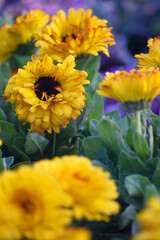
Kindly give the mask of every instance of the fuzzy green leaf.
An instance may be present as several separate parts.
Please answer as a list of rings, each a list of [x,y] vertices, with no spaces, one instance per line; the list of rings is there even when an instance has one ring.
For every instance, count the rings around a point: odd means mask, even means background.
[[[18,133],[17,132],[15,129],[13,124],[2,120],[0,120],[0,129],[1,129],[0,133],[0,137],[7,146],[11,146],[15,137],[16,137]]]
[[[128,172],[131,173],[138,173],[146,175],[150,172],[149,171],[146,167],[145,165],[134,152],[126,152],[122,151],[119,157],[119,161],[121,168],[122,168]]]
[[[85,155],[89,158],[92,159],[96,159],[97,157],[97,155],[100,149],[104,146],[105,146],[104,142],[99,138],[98,137],[90,136],[85,138],[84,137],[82,144],[85,151]]]
[[[28,132],[26,139],[26,141],[24,147],[26,154],[30,155],[40,152],[41,156],[43,153],[43,152],[47,146],[49,142],[44,136],[39,134],[38,132],[33,132],[35,133]]]
[[[122,229],[129,225],[135,218],[136,214],[136,211],[133,205],[129,205],[122,213],[119,219],[119,228]]]
[[[137,153],[140,157],[141,158],[144,160],[149,156],[149,147],[147,142],[144,136],[140,133],[136,131],[133,137],[133,145]]]
[[[125,178],[125,186],[130,196],[135,197],[143,197],[144,195],[146,186],[150,184],[150,182],[148,178],[141,175],[135,174],[131,175],[130,175]]]

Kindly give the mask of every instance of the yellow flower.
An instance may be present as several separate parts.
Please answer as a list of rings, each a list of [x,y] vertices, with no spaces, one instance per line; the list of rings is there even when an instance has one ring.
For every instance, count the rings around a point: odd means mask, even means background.
[[[110,220],[109,216],[118,213],[119,209],[119,205],[115,200],[119,195],[117,191],[115,182],[110,179],[110,172],[104,172],[101,167],[97,167],[93,166],[91,162],[88,158],[84,157],[74,156],[70,156],[56,157],[52,160],[46,160],[35,163],[35,168],[47,173],[50,176],[56,176],[63,188],[65,192],[69,194],[73,199],[73,214],[75,218],[79,220],[83,218],[90,220],[101,220],[108,221]]]
[[[20,44],[24,44],[30,41],[34,34],[38,32],[49,20],[49,15],[44,15],[44,11],[43,10],[39,10],[35,9],[37,10],[31,10],[24,16],[18,16],[13,26],[11,26],[8,24],[4,24],[0,29],[0,40],[1,38],[0,45],[0,64],[7,59],[12,56],[12,55],[17,49]]]
[[[3,144],[3,142],[0,138],[0,148]]]
[[[41,58],[45,52],[50,56],[51,56],[54,61],[60,62],[64,60],[68,55],[78,56],[87,54],[98,55],[98,52],[101,51],[109,57],[108,45],[115,45],[114,36],[111,32],[112,27],[108,28],[107,25],[107,20],[101,19],[95,16],[92,16],[92,11],[93,10],[89,9],[85,11],[82,7],[76,11],[71,7],[68,12],[68,18],[63,10],[58,11],[56,15],[52,17],[52,22],[36,35],[36,46],[40,47],[38,54]]]
[[[29,166],[21,166],[20,168],[14,171],[7,171],[2,173],[0,177],[0,203],[6,206],[10,205],[7,212],[16,212],[17,216],[14,220],[17,224],[17,229],[19,231],[21,238],[38,239],[51,239],[50,237],[55,235],[65,227],[71,222],[71,211],[66,209],[72,204],[71,199],[68,195],[64,193],[59,183],[55,178],[51,178],[37,171],[33,168]]]
[[[8,240],[15,239],[20,239],[20,232],[17,226],[18,224],[17,220],[18,216],[17,212],[16,212],[13,208],[11,212],[9,209],[10,209],[10,205],[4,204],[4,203],[0,201],[0,239]]]
[[[58,234],[53,238],[49,239],[52,240],[91,240],[91,232],[87,229],[85,228],[75,227],[73,228],[69,228],[64,230]]]
[[[148,105],[150,105],[150,103],[160,92],[160,71],[157,69],[145,69],[137,70],[133,69],[129,72],[123,71],[116,71],[114,75],[114,73],[106,73],[106,76],[102,83],[99,84],[99,90],[97,90],[97,93],[103,96],[106,96],[114,99],[122,103],[123,104],[125,104],[126,108],[131,110],[135,109],[136,110],[145,108]]]
[[[137,54],[136,53],[135,58],[139,61],[137,66],[138,68],[149,67],[158,67],[159,69],[160,65],[160,36],[156,36],[158,37],[148,39],[148,45],[147,45],[149,48],[149,52],[144,54],[143,53],[139,54]]]
[[[156,196],[152,197],[148,201],[146,209],[143,210],[139,212],[137,216],[137,220],[140,225],[141,229],[139,233],[132,238],[132,240],[159,240],[160,238],[160,199]]]
[[[4,95],[11,103],[16,102],[16,111],[19,121],[30,122],[31,126],[31,132],[38,131],[42,133],[46,130],[50,133],[53,129],[56,133],[59,133],[59,128],[65,128],[71,119],[76,120],[83,110],[86,105],[85,104],[84,87],[81,85],[90,83],[86,79],[87,73],[84,71],[75,70],[74,67],[75,66],[74,57],[70,56],[67,57],[62,64],[54,65],[51,58],[45,55],[42,63],[38,58],[33,55],[32,59],[33,62],[28,62],[24,69],[19,69],[18,73],[11,77],[5,90]]]

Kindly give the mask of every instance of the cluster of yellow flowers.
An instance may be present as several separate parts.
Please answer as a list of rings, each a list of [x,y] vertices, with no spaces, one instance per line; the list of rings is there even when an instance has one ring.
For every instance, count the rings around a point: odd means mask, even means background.
[[[76,240],[80,239],[87,240],[91,239],[91,233],[86,229],[76,227],[72,228],[69,227],[73,220],[79,220],[83,219],[92,220],[103,220],[108,222],[110,215],[118,213],[120,208],[119,204],[115,201],[118,196],[118,194],[114,180],[111,180],[109,172],[104,172],[101,167],[95,167],[88,158],[75,156],[65,156],[61,157],[56,157],[51,160],[42,160],[36,163],[32,166],[22,166],[15,170],[7,170],[0,175],[0,233],[0,239],[20,239],[24,238],[31,239],[48,239],[53,240],[64,239]]]

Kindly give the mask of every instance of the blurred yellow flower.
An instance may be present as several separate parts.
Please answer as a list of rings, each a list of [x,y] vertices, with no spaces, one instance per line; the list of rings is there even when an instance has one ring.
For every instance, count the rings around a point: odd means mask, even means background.
[[[46,240],[51,239],[50,237],[55,235],[65,227],[71,222],[71,211],[67,209],[72,204],[72,200],[68,195],[64,193],[60,185],[56,179],[48,177],[36,170],[30,166],[21,166],[20,168],[14,171],[7,171],[3,172],[0,176],[0,203],[6,206],[10,205],[7,212],[16,212],[18,217],[13,220],[17,223],[17,228],[20,234],[20,238],[17,239],[27,238],[30,239],[42,239]]]
[[[0,148],[3,144],[3,142],[0,138]]]
[[[139,233],[132,238],[132,240],[159,240],[160,238],[160,199],[156,196],[152,197],[148,201],[146,209],[143,210],[139,212],[137,216],[137,220],[140,225],[141,229]]]
[[[103,96],[106,96],[114,99],[120,102],[125,105],[127,109],[133,110],[135,107],[135,110],[139,110],[144,108],[149,105],[152,100],[160,93],[160,71],[157,69],[145,69],[137,70],[133,69],[129,72],[123,71],[117,71],[114,73],[116,74],[107,72],[105,78],[102,83],[99,84],[99,90],[97,90],[97,93]]]
[[[76,11],[71,7],[68,12],[68,18],[63,10],[58,11],[56,15],[52,17],[52,22],[36,35],[36,46],[40,47],[38,54],[39,57],[42,57],[45,52],[50,56],[51,56],[54,61],[60,62],[64,60],[68,55],[78,56],[87,54],[98,55],[98,52],[101,51],[109,57],[109,53],[108,48],[109,45],[115,45],[114,36],[111,32],[112,27],[108,28],[107,25],[107,20],[100,19],[96,16],[92,16],[92,10],[90,9],[84,11],[84,9],[80,8]]]
[[[148,45],[147,45],[149,48],[149,52],[144,54],[143,53],[139,54],[137,54],[136,53],[135,58],[139,61],[137,66],[138,68],[149,67],[153,67],[160,68],[160,36],[156,36],[158,37],[148,39]]]
[[[79,220],[85,218],[88,220],[101,220],[108,221],[110,220],[109,216],[118,213],[120,208],[119,204],[115,200],[119,195],[117,191],[116,185],[114,181],[110,179],[110,172],[104,172],[101,167],[97,167],[93,166],[91,162],[87,157],[72,156],[55,157],[52,161],[50,160],[46,160],[35,163],[35,168],[45,173],[45,172],[50,176],[56,177],[61,184],[65,192],[69,194],[73,199],[73,214],[75,219]]]
[[[17,74],[12,76],[9,81],[4,93],[4,97],[7,97],[11,103],[16,102],[16,112],[19,120],[25,122],[30,122],[31,126],[31,132],[37,131],[42,133],[46,130],[51,134],[52,129],[58,134],[61,127],[65,128],[71,119],[76,120],[83,110],[86,105],[85,102],[85,93],[84,89],[83,84],[87,84],[90,82],[86,79],[87,73],[84,71],[80,71],[74,69],[75,64],[73,56],[68,56],[62,64],[54,65],[52,59],[46,55],[43,58],[42,62],[35,56],[33,54],[32,59],[33,62],[28,62],[24,69],[19,69]]]
[[[0,239],[8,240],[15,239],[20,239],[20,232],[18,228],[18,222],[17,220],[19,216],[17,212],[13,208],[12,211],[9,210],[11,206],[6,204],[4,206],[4,203],[0,201]]]
[[[49,20],[49,15],[44,15],[44,11],[42,10],[34,9],[36,10],[30,10],[26,15],[17,17],[15,22],[13,26],[12,26],[8,24],[4,24],[0,29],[0,40],[1,38],[0,45],[0,64],[7,59],[12,56],[12,55],[17,49],[20,44],[24,44],[31,40],[34,34],[38,32]]]
[[[76,227],[71,227],[73,228],[69,228],[64,230],[58,234],[54,237],[49,240],[91,240],[91,233],[88,229],[84,228]]]

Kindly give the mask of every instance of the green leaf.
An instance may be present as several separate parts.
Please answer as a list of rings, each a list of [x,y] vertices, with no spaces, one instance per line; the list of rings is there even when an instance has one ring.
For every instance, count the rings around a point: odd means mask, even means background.
[[[72,150],[69,146],[63,146],[59,147],[56,151],[56,156],[70,155]]]
[[[26,137],[23,136],[19,136],[15,138],[13,142],[14,147],[15,146],[20,150],[24,152],[24,146],[26,141]]]
[[[125,186],[130,196],[135,197],[143,197],[144,195],[146,186],[150,184],[150,182],[148,178],[141,175],[135,174],[131,175],[130,175],[125,178]]]
[[[126,227],[134,220],[136,215],[136,211],[133,205],[129,205],[122,213],[119,219],[119,227],[120,229],[124,229]]]
[[[26,154],[30,155],[40,152],[41,155],[43,155],[43,152],[47,146],[49,142],[50,141],[43,136],[45,135],[41,135],[37,132],[33,132],[35,133],[28,132],[26,139],[26,143],[25,143],[24,147]]]
[[[108,119],[110,119],[117,123],[118,122],[121,120],[120,114],[119,110],[115,110],[111,112],[105,114],[105,117]]]
[[[145,165],[138,157],[134,152],[128,152],[122,151],[120,154],[119,158],[119,162],[121,167],[122,168],[128,172],[131,173],[138,173],[146,175],[149,174],[149,170],[147,169]]]
[[[90,120],[93,119],[100,120],[102,118],[103,112],[103,101],[102,96],[99,95],[95,93],[92,101],[91,102],[92,106],[88,114],[87,121],[88,126],[90,124]]]
[[[94,166],[100,167],[105,171],[109,171],[111,170],[107,167],[109,166],[107,166],[98,160],[93,160],[92,163]]]
[[[133,145],[137,153],[140,157],[141,158],[144,160],[149,156],[149,147],[147,142],[144,136],[140,133],[136,131],[133,137]]]
[[[156,187],[160,189],[160,161],[159,161],[156,167],[155,171],[153,175],[153,181],[156,186]]]
[[[4,143],[5,145],[10,146],[12,145],[14,139],[17,135],[18,134],[16,130],[15,129],[13,124],[2,120],[0,120],[0,129],[1,129],[0,133],[0,137]]]
[[[120,153],[121,149],[128,151],[129,149],[128,145],[127,145],[122,137],[122,132],[119,126],[113,121],[105,118],[105,119],[100,120],[97,125],[97,128],[98,132],[100,135],[105,141],[116,155],[118,155]]]
[[[82,142],[82,145],[85,151],[85,156],[86,156],[91,159],[96,159],[97,157],[97,155],[100,149],[104,146],[105,146],[104,142],[99,138],[98,137],[90,136],[85,138],[84,138]]]
[[[147,186],[146,185],[145,192],[145,204],[148,202],[149,198],[155,195],[159,195],[158,194],[156,187],[152,184],[151,184]]]
[[[91,119],[90,122],[90,132],[92,136],[99,136],[97,129],[98,120],[94,119]]]
[[[126,136],[128,129],[128,122],[126,117],[125,117],[121,119],[120,120],[118,123],[118,124],[122,131],[122,135],[125,136]]]
[[[0,120],[6,121],[7,119],[7,117],[5,113],[1,108],[0,111]]]
[[[9,147],[9,151],[14,157],[14,163],[23,162],[25,161],[30,162],[31,161],[29,157],[22,151],[20,150],[15,146],[11,146]]]

